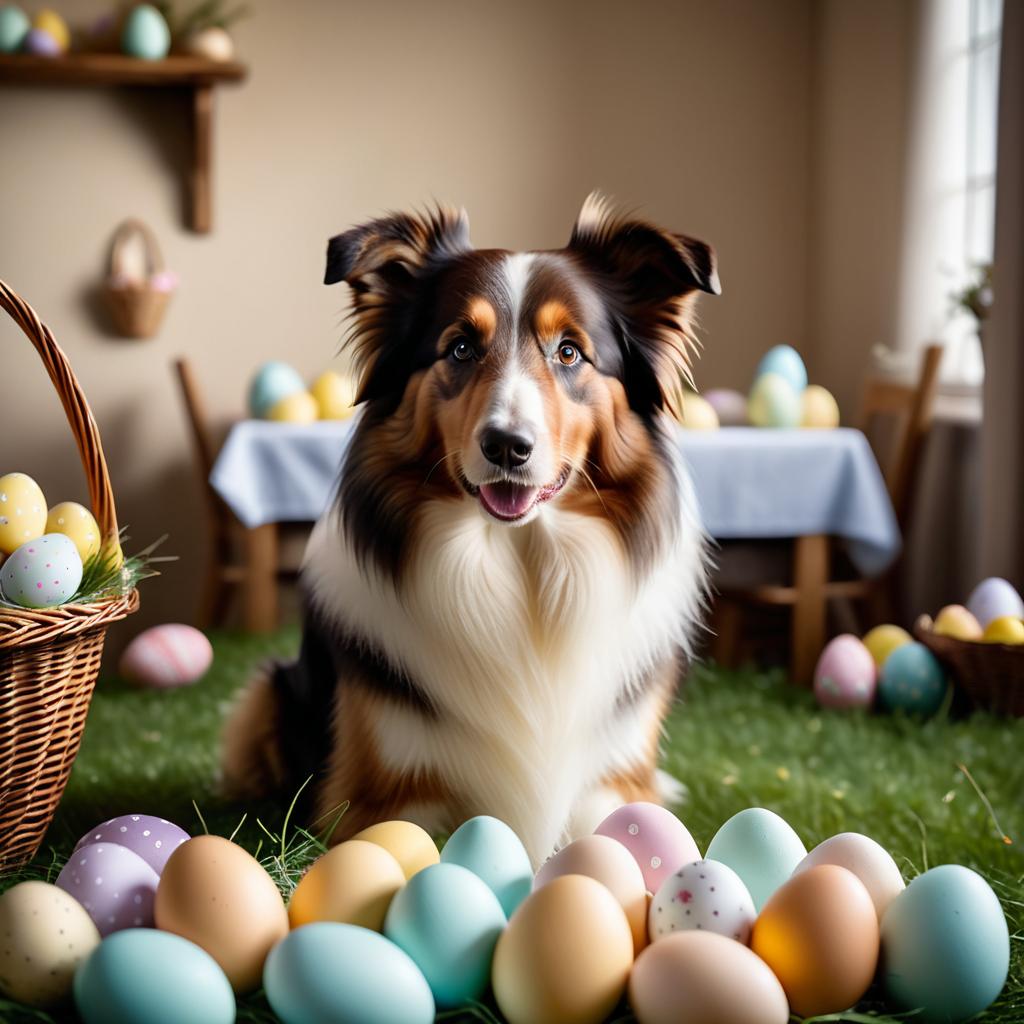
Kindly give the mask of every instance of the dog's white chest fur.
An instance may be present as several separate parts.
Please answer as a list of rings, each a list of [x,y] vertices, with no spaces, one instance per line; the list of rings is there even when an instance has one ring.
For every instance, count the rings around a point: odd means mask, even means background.
[[[660,662],[687,644],[698,611],[703,580],[702,540],[687,479],[683,479],[682,521],[673,545],[642,579],[636,579],[609,524],[550,506],[528,526],[514,530],[485,519],[474,500],[437,502],[424,508],[412,561],[398,593],[391,581],[362,571],[333,513],[316,526],[307,551],[303,576],[321,613],[371,642],[405,670],[430,697],[440,713],[434,718],[393,702],[376,722],[375,745],[386,766],[398,772],[435,771],[469,808],[504,819],[519,835],[538,862],[572,831],[594,827],[593,816],[610,808],[600,786],[604,776],[630,769],[656,726],[647,699],[628,699]],[[453,823],[419,808],[425,824],[450,828]]]

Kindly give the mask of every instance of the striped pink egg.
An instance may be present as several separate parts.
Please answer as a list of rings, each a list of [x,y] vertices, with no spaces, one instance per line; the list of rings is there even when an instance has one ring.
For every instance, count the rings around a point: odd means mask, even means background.
[[[123,652],[119,666],[121,677],[138,686],[149,688],[167,688],[193,684],[203,676],[210,666],[213,656],[211,644],[204,634],[191,626],[180,624],[165,624],[146,630],[135,638]]]

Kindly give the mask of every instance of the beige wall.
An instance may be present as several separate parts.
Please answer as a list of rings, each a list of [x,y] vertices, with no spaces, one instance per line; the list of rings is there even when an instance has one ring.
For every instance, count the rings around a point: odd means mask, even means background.
[[[851,304],[847,269],[860,267],[855,283],[869,289],[889,279],[874,253],[850,253],[836,241],[827,246],[821,304],[808,301],[818,245],[835,231],[853,231],[866,245],[871,231],[850,209],[820,212],[874,191],[840,160],[813,178],[812,134],[837,114],[859,131],[868,125],[845,101],[813,108],[813,75],[826,75],[826,95],[841,89],[812,57],[813,6],[810,0],[650,3],[355,3],[263,1],[236,32],[241,55],[253,67],[249,83],[218,94],[214,234],[200,238],[182,228],[181,172],[187,151],[183,108],[172,96],[70,89],[0,89],[0,273],[35,304],[67,349],[103,430],[122,514],[138,543],[167,532],[180,561],[146,587],[140,623],[189,616],[200,562],[199,498],[168,363],[179,352],[193,357],[218,418],[238,414],[251,368],[266,358],[285,357],[311,377],[330,363],[340,336],[338,320],[346,295],[320,285],[326,236],[384,209],[444,198],[467,206],[478,246],[541,247],[563,243],[583,195],[598,186],[665,224],[716,244],[726,293],[702,307],[707,351],[697,381],[746,386],[760,352],[785,341],[803,348],[839,392],[853,356],[835,361],[823,352],[859,330],[855,304],[843,305],[842,326],[823,327],[826,295]],[[33,473],[53,500],[82,494],[70,441],[30,348],[9,326],[0,326],[0,468]],[[112,339],[94,313],[89,294],[99,281],[110,230],[129,213],[152,224],[183,283],[158,338],[144,343]],[[855,5],[829,4],[824,23],[826,43],[842,52],[844,69],[870,85],[877,71],[853,66],[855,45],[840,37]],[[63,1],[60,9],[82,24],[110,4]]]

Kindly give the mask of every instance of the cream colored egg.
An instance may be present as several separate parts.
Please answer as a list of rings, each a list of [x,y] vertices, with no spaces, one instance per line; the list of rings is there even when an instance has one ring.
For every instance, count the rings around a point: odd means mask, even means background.
[[[932,630],[935,635],[951,637],[956,639],[973,641],[980,640],[983,634],[983,629],[974,616],[968,609],[961,605],[948,605],[941,609],[935,619]]]
[[[350,418],[355,413],[356,386],[352,379],[337,372],[328,370],[321,374],[311,387],[310,391],[317,404],[320,419],[331,420],[342,420]]]
[[[648,899],[643,875],[634,857],[622,844],[607,836],[594,834],[575,840],[550,858],[538,871],[533,884],[534,891],[563,875],[581,875],[593,878],[605,886],[619,902],[626,915],[632,933],[635,956],[648,944],[647,915]]]
[[[874,840],[863,834],[848,832],[830,837],[811,850],[795,869],[794,875],[820,864],[833,864],[845,868],[857,876],[869,893],[880,922],[887,907],[906,886],[898,866],[888,852]]]
[[[47,520],[47,505],[42,490],[34,480],[26,474],[15,472],[0,477],[0,551],[8,555],[25,542],[39,538],[44,534]]]
[[[276,885],[261,865],[245,850],[225,838],[202,834],[181,844],[168,859],[161,875],[154,906],[154,916],[157,927],[179,935],[206,950],[220,966],[237,994],[253,991],[260,984],[264,962],[271,949],[288,931],[288,915]]]
[[[319,416],[319,409],[316,401],[309,392],[301,391],[283,398],[272,407],[268,414],[268,418],[273,421],[291,423],[311,423],[317,420]]]
[[[406,879],[410,878],[419,871],[428,866],[439,863],[440,855],[436,845],[426,831],[412,822],[396,820],[379,823],[369,827],[356,834],[352,839],[373,843],[381,847],[392,855],[401,867]]]
[[[697,394],[687,393],[682,396],[683,415],[681,421],[683,426],[691,430],[698,430],[702,431],[719,429],[720,423],[717,411],[705,398]]]
[[[45,528],[45,533],[60,533],[69,537],[75,545],[84,564],[100,550],[101,540],[99,528],[90,511],[80,504],[69,501],[57,504],[49,510]]]
[[[838,427],[840,423],[840,411],[835,398],[828,390],[818,385],[809,385],[803,392],[801,398],[802,405],[801,426],[805,428],[830,429]]]
[[[399,861],[380,844],[354,838],[339,845],[322,856],[311,866],[294,891],[288,906],[288,914],[292,929],[317,921],[331,921],[355,925],[377,931],[381,930],[393,896],[405,884],[406,876]]]
[[[100,942],[100,936],[88,913],[74,898],[56,886],[40,881],[28,881],[17,884],[0,896],[0,995],[17,1002],[40,1008],[56,1005],[69,997],[76,968]]]
[[[629,984],[629,1002],[640,1024],[784,1024],[789,1020],[788,1002],[781,985],[767,965],[745,946],[717,933],[702,931],[678,932],[653,944],[641,954],[633,968]]]
[[[234,56],[234,43],[227,31],[220,26],[211,26],[189,34],[184,41],[184,49],[191,55],[219,62],[231,61]]]
[[[496,947],[492,971],[493,990],[498,1006],[510,1024],[600,1024],[612,1012],[623,994],[633,962],[633,938],[623,908],[607,888],[592,878],[578,875],[567,875],[556,878],[527,897],[511,918]]]

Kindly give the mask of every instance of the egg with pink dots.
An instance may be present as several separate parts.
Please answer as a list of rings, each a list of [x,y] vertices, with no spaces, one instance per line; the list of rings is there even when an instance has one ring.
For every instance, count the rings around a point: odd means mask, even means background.
[[[66,603],[78,591],[83,575],[83,565],[81,557],[72,540],[63,534],[51,533],[25,542],[14,551],[0,569],[0,589],[8,602],[27,608],[50,608]]]
[[[648,913],[648,933],[652,942],[682,931],[699,930],[714,932],[744,944],[748,944],[756,913],[752,897],[738,874],[726,865],[712,860],[698,860],[681,868],[665,880],[651,901]]]

